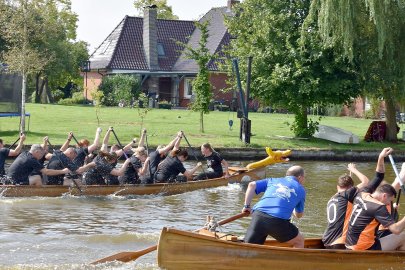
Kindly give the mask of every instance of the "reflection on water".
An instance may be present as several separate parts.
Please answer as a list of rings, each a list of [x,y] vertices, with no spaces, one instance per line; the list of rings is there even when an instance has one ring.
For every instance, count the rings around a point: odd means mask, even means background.
[[[97,197],[29,198],[0,198],[0,269],[157,269],[155,261],[156,252],[146,255],[131,263],[112,263],[96,267],[87,265],[87,263],[122,251],[134,251],[154,245],[158,241],[159,233],[163,226],[167,226],[191,231],[204,226],[206,215],[213,215],[219,220],[238,214],[243,206],[244,190],[239,184],[233,184],[223,187],[202,190],[171,196],[141,196],[123,197],[119,196]],[[276,164],[269,167],[268,174],[277,177],[282,176],[290,165],[301,164],[306,170],[306,180],[307,198],[305,216],[300,220],[294,220],[306,237],[318,237],[322,235],[326,222],[325,209],[327,201],[335,192],[337,176],[346,172],[346,163],[338,162],[291,162],[287,164]],[[223,231],[242,234],[246,231],[250,218],[245,218],[230,223],[222,227]],[[358,163],[357,168],[371,178],[374,176],[375,163]],[[386,180],[392,181],[394,175],[391,168],[387,168]]]

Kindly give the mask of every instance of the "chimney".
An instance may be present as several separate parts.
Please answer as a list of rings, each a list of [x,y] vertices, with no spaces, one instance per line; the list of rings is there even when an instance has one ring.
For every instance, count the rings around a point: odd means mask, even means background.
[[[144,11],[143,26],[143,40],[144,50],[148,66],[150,70],[158,70],[158,64],[157,41],[157,10],[155,5],[145,7]]]
[[[232,7],[236,4],[240,3],[240,1],[238,0],[228,0],[227,3],[227,12],[231,12],[232,11]]]

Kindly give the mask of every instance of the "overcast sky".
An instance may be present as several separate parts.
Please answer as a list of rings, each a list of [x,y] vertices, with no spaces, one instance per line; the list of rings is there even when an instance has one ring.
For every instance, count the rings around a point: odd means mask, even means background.
[[[137,12],[133,6],[133,0],[72,0],[72,9],[79,17],[77,33],[77,39],[90,43],[89,50],[90,55],[95,50],[108,35],[120,22],[126,15],[135,16]],[[194,20],[199,18],[213,7],[227,6],[227,0],[167,0],[168,5],[172,7],[173,13],[183,20]]]

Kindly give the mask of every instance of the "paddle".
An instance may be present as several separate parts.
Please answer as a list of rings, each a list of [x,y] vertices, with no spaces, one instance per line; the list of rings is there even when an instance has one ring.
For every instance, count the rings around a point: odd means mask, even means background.
[[[80,147],[79,143],[75,136],[74,136],[72,132],[72,137],[75,141],[78,146]]]
[[[20,140],[20,136],[12,145],[7,148],[11,149],[14,145],[15,147],[16,143]]]
[[[392,155],[388,155],[390,161],[396,176],[399,179],[400,185],[401,188],[399,189],[397,197],[396,204],[398,206],[401,193],[401,190],[404,190],[405,193],[405,188],[403,183],[400,177],[399,173],[397,169],[393,158]],[[394,217],[397,221],[398,215],[397,208],[395,208]]]
[[[111,126],[111,129],[116,140],[118,144],[123,151],[123,153],[126,159],[128,159],[128,157],[126,153],[125,152],[124,148],[118,138],[113,128]]]
[[[185,134],[184,133],[183,131],[182,134],[182,135],[187,143],[190,150],[191,151],[194,153],[193,154],[193,155],[197,162],[199,162],[199,160],[195,154],[194,151],[193,152],[192,149],[192,148]],[[208,179],[208,177],[202,165],[201,168],[203,172],[205,175],[206,179]]]
[[[55,149],[48,139],[47,141],[49,146],[52,150],[55,155],[59,160],[62,165],[63,167],[64,165],[64,164],[59,155],[57,154],[59,153],[56,153]],[[77,180],[72,178],[72,181],[76,187],[79,191],[79,192],[81,196],[83,192],[82,191],[80,187],[76,181]],[[72,172],[72,174],[75,174],[75,172]]]
[[[145,136],[146,150],[149,157],[149,150],[148,141],[148,137],[147,133],[145,133]],[[149,172],[149,174],[151,178],[152,180],[153,178],[152,172],[150,164],[150,159],[149,162],[148,166]]]
[[[101,259],[91,263],[92,265],[96,264],[114,261],[128,262],[136,259],[157,249],[157,245],[155,245],[145,249],[133,252],[121,252]],[[249,215],[249,213],[244,212],[246,213],[241,213],[220,221],[218,223],[219,225],[223,225],[233,221]],[[203,229],[205,228],[200,228]]]

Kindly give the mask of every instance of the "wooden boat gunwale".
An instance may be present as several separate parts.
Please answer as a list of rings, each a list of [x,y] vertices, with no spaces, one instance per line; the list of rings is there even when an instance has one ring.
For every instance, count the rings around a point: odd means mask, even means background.
[[[42,197],[58,197],[66,195],[81,196],[95,196],[116,195],[120,196],[141,195],[172,195],[205,188],[210,188],[224,186],[230,183],[239,183],[245,175],[248,176],[254,180],[258,180],[261,176],[261,174],[265,175],[266,170],[266,166],[260,168],[248,170],[241,168],[238,169],[234,167],[234,171],[229,178],[222,177],[204,180],[172,183],[140,184],[108,185],[85,185],[81,186],[81,192],[74,186],[50,185],[37,186],[19,185],[0,185],[0,197],[31,197],[35,196]]]
[[[315,248],[295,248],[283,246],[278,246],[275,240],[265,241],[274,245],[259,245],[220,239],[214,237],[206,234],[202,235],[197,233],[178,230],[171,228],[163,228],[159,239],[157,257],[158,266],[167,269],[200,269],[198,263],[202,260],[207,261],[204,265],[205,269],[259,269],[264,267],[268,269],[299,269],[303,270],[316,269],[328,269],[332,270],[339,269],[405,269],[405,251],[368,251],[334,250]],[[322,242],[319,238],[306,239],[306,243],[315,242]]]

